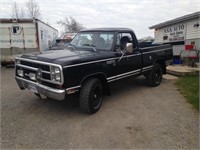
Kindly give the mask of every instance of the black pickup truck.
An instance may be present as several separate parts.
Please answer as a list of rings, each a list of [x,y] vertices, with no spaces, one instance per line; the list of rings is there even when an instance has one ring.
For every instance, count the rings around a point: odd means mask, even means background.
[[[81,31],[75,36],[67,48],[67,49],[56,51],[51,51],[40,53],[27,54],[16,58],[15,67],[16,69],[15,74],[15,78],[21,90],[28,89],[41,98],[49,98],[57,100],[67,100],[72,94],[77,92],[79,95],[79,99],[80,109],[84,112],[93,114],[98,111],[102,103],[104,94],[110,95],[109,83],[121,79],[129,77],[134,77],[142,75],[146,77],[148,85],[153,86],[157,86],[161,83],[162,75],[166,73],[166,66],[171,63],[173,55],[171,45],[160,45],[143,48],[140,48],[135,35],[131,29],[125,28],[100,28],[96,29],[89,29]]]

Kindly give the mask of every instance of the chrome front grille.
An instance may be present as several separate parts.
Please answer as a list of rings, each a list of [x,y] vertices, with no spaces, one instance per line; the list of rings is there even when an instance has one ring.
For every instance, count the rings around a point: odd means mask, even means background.
[[[53,83],[54,84],[63,84],[63,82],[62,67],[60,65],[48,63],[34,60],[21,58],[16,58],[17,62],[15,65],[16,67],[16,76],[29,80],[35,82]],[[52,76],[51,69],[53,67],[58,67],[60,69],[61,75],[61,80],[60,82],[52,80]],[[22,70],[23,72],[23,76],[19,76],[17,72],[17,70]],[[35,79],[34,81],[32,77],[31,79],[31,75],[35,75]],[[39,70],[41,73],[40,77],[39,75]]]
[[[46,71],[50,73],[50,66],[48,65],[41,64],[24,61],[21,61],[21,64],[27,66],[35,68],[39,68],[43,70],[44,71]]]

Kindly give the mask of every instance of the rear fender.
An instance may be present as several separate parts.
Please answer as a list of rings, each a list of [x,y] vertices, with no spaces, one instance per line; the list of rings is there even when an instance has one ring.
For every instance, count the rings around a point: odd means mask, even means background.
[[[162,68],[163,74],[166,74],[166,64],[164,60],[164,58],[158,58],[160,59],[156,59],[153,64],[158,63],[156,64],[160,64]]]

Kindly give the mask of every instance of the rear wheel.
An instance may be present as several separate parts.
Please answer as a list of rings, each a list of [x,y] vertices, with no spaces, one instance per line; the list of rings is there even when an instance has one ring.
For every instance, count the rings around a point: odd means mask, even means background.
[[[153,68],[149,74],[148,73],[146,77],[148,85],[153,87],[157,86],[161,83],[162,79],[162,73],[163,75],[162,70],[162,68],[160,64],[154,64]]]
[[[100,108],[103,100],[103,88],[101,83],[98,79],[94,78],[96,79],[90,79],[85,82],[82,87],[80,93],[79,102],[81,111],[92,114],[97,112]]]

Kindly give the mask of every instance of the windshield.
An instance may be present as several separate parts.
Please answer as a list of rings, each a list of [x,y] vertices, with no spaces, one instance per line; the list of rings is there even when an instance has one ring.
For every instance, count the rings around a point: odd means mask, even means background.
[[[71,42],[70,45],[73,46],[77,48],[82,48],[84,49],[90,47],[88,48],[95,50],[93,51],[100,50],[111,50],[113,44],[114,34],[113,32],[81,32],[77,34]]]

